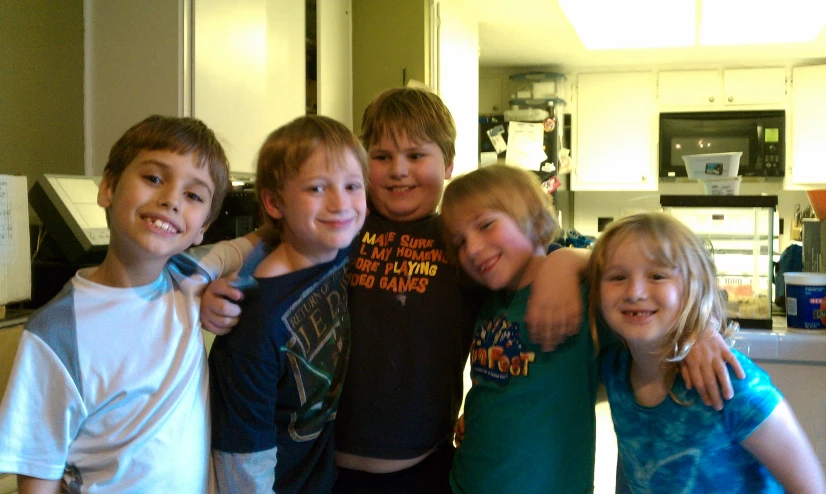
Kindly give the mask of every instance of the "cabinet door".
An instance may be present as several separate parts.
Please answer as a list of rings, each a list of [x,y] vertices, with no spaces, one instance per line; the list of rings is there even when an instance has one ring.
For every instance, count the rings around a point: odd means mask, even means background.
[[[655,97],[655,79],[653,71],[628,73],[579,74],[576,99],[577,109],[574,135],[576,147],[574,167],[571,186],[573,190],[656,190],[658,183],[656,169],[654,101]]]
[[[723,71],[724,91],[724,105],[750,105],[754,104],[769,105],[781,104],[785,103],[786,87],[785,68],[762,68],[758,69],[735,69]]]
[[[792,82],[791,127],[789,134],[791,142],[791,177],[793,183],[826,183],[826,167],[824,161],[826,154],[826,105],[826,65],[793,68]]]
[[[701,71],[676,71],[660,72],[658,78],[658,101],[660,106],[712,106],[720,102],[720,87],[719,74],[717,70],[703,70]]]

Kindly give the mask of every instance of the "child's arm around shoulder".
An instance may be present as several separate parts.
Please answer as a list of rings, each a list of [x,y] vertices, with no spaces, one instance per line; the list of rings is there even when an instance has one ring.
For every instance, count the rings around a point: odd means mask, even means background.
[[[812,446],[786,401],[782,400],[771,413],[741,444],[747,450],[768,469],[789,493],[826,493],[826,481],[822,467]]]
[[[32,477],[17,475],[17,486],[19,494],[57,494],[60,490],[60,480],[49,480]]]
[[[584,315],[580,289],[581,278],[584,275],[589,253],[586,249],[559,248],[549,253],[543,261],[533,282],[525,317],[531,339],[535,343],[540,345],[543,351],[550,351],[578,332]]]
[[[734,396],[734,392],[726,364],[730,365],[736,377],[743,380],[746,376],[743,368],[719,332],[714,329],[709,328],[704,334],[692,347],[681,364],[681,373],[688,389],[694,388],[700,396],[706,406],[711,406],[716,410],[723,410],[723,398],[729,400]]]

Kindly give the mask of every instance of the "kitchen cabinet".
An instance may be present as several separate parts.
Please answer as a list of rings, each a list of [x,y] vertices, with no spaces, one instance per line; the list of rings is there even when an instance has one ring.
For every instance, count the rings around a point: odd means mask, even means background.
[[[571,177],[571,188],[576,191],[593,190],[657,190],[658,180],[656,161],[656,143],[655,76],[653,72],[630,72],[626,73],[591,73],[578,75],[573,99],[576,106],[576,116],[572,130],[574,164]]]
[[[697,71],[674,71],[660,72],[658,78],[658,102],[660,106],[687,106],[708,107],[719,105],[721,90],[718,70],[699,70]]]
[[[760,68],[686,71],[661,71],[658,76],[658,103],[661,109],[687,110],[694,109],[706,111],[711,110],[734,110],[741,106],[784,107],[786,99],[786,68],[777,68]]]
[[[826,65],[793,67],[792,78],[791,111],[789,117],[790,152],[787,156],[788,169],[787,173],[793,184],[826,184],[826,167],[824,163],[825,156],[823,143],[826,138],[826,81]]]
[[[731,69],[723,71],[723,91],[724,99],[723,104],[732,106],[743,105],[784,105],[786,95],[786,76],[784,68],[756,68],[752,69]]]

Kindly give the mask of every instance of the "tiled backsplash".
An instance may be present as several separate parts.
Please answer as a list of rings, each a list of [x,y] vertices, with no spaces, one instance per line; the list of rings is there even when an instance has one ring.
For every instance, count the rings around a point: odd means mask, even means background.
[[[704,195],[703,185],[698,182],[665,182],[660,184],[658,191],[644,192],[639,191],[629,192],[593,191],[572,192],[568,191],[559,193],[557,198],[559,207],[563,212],[563,228],[571,228],[570,220],[573,219],[573,228],[585,235],[598,235],[598,218],[617,218],[640,211],[656,211],[661,209],[659,201],[661,194],[672,195]],[[809,205],[805,191],[784,191],[781,182],[742,182],[739,195],[758,195],[764,193],[778,196],[778,204],[776,214],[776,222],[780,218],[784,219],[784,229],[779,239],[781,252],[790,242],[789,236],[795,205],[799,204],[803,208]],[[570,217],[566,217],[566,211]]]

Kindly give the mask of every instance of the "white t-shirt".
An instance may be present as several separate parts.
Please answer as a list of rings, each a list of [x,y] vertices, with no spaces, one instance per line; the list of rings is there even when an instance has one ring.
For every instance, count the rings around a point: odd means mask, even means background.
[[[0,471],[48,479],[65,479],[71,492],[203,492],[207,490],[210,439],[206,353],[199,318],[201,292],[207,283],[238,268],[252,246],[245,238],[188,251],[171,259],[157,280],[148,285],[130,288],[113,288],[88,281],[89,270],[80,270],[56,297],[29,319],[20,341],[8,389],[0,406]]]

